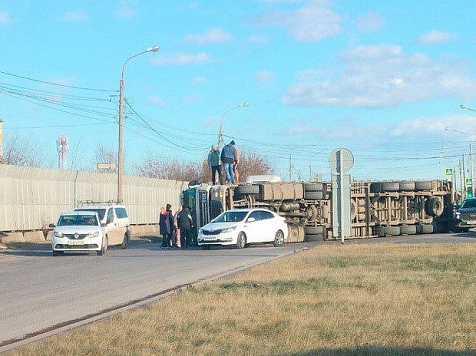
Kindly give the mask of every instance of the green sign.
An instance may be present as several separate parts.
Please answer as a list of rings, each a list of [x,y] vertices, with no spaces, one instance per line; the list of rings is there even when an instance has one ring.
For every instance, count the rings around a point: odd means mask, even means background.
[[[445,168],[445,175],[448,176],[453,176],[454,174],[453,168]]]

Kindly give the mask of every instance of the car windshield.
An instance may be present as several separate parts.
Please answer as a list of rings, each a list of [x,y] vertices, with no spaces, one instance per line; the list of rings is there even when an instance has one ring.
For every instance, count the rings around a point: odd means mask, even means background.
[[[243,221],[248,213],[247,211],[229,211],[222,214],[212,221],[213,223],[228,222],[236,222]]]
[[[75,209],[75,211],[87,211],[96,212],[98,214],[99,218],[101,221],[103,220],[105,215],[106,209],[94,208],[86,209],[88,208],[81,208],[79,209]]]
[[[466,199],[462,205],[461,208],[476,208],[476,199]]]
[[[57,226],[75,226],[79,225],[90,226],[97,226],[98,224],[96,216],[88,214],[89,215],[65,215],[61,216],[58,222]]]

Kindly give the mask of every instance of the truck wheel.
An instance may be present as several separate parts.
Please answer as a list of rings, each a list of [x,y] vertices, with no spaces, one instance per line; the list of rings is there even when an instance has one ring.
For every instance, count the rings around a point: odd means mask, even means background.
[[[432,189],[432,182],[430,181],[415,181],[415,190],[419,191],[430,190]]]
[[[239,249],[243,249],[246,245],[246,237],[244,233],[242,232],[240,232],[237,239],[236,246]]]
[[[241,186],[237,186],[235,189],[236,192],[240,195],[259,194],[259,185],[243,185]]]
[[[370,184],[370,192],[373,193],[380,193],[381,191],[381,183],[377,182],[375,182]]]
[[[282,246],[284,242],[284,233],[280,230],[278,230],[275,235],[274,242],[273,240],[273,245],[276,247]]]
[[[443,213],[444,209],[444,204],[441,198],[442,197],[431,197],[426,203],[426,210],[428,214],[429,215],[435,217],[439,216]]]
[[[413,181],[403,181],[399,182],[399,190],[402,191],[414,191],[415,189],[415,182]]]
[[[309,242],[314,241],[324,241],[324,235],[322,234],[306,234],[305,237],[305,241]]]
[[[305,199],[314,200],[319,200],[323,199],[323,192],[321,191],[305,191],[304,193],[304,197]]]
[[[424,224],[420,226],[422,226],[422,233],[425,234],[432,234],[434,232],[434,228],[433,225],[428,224]]]
[[[395,192],[399,190],[400,186],[399,182],[381,182],[381,191],[384,192]]]
[[[318,191],[322,191],[323,189],[323,184],[319,182],[314,182],[316,183],[304,183],[304,190],[305,192]]]
[[[402,225],[404,226],[400,226],[400,231],[402,235],[415,235],[417,231],[417,229],[416,225]]]
[[[129,238],[129,234],[127,233],[125,233],[124,236],[121,246],[122,249],[127,249],[129,245],[130,240]]]

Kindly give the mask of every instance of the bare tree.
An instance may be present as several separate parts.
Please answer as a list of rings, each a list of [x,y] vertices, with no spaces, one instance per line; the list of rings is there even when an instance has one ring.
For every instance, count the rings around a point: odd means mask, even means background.
[[[105,147],[101,144],[99,143],[96,148],[95,153],[95,164],[98,163],[111,164],[110,168],[100,169],[102,170],[99,171],[108,173],[117,172],[118,152],[113,149]]]
[[[182,163],[177,160],[157,157],[150,157],[141,165],[135,165],[135,170],[138,175],[147,177],[187,181],[191,181],[198,180],[202,182],[211,182],[211,171],[208,167],[206,157],[202,162],[196,163]],[[270,174],[272,171],[269,161],[265,158],[253,153],[241,153],[239,168],[240,174],[240,181],[243,182],[248,176],[253,175]]]
[[[24,166],[39,167],[41,166],[44,160],[44,155],[42,152],[38,143],[33,141],[28,137],[23,137],[18,134],[14,134],[5,138],[4,145],[3,164]]]

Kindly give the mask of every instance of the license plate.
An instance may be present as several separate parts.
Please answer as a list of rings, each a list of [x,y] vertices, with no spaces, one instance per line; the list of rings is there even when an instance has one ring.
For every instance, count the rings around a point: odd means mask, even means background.
[[[68,245],[76,246],[80,245],[84,245],[84,241],[80,240],[69,240],[68,243]]]

